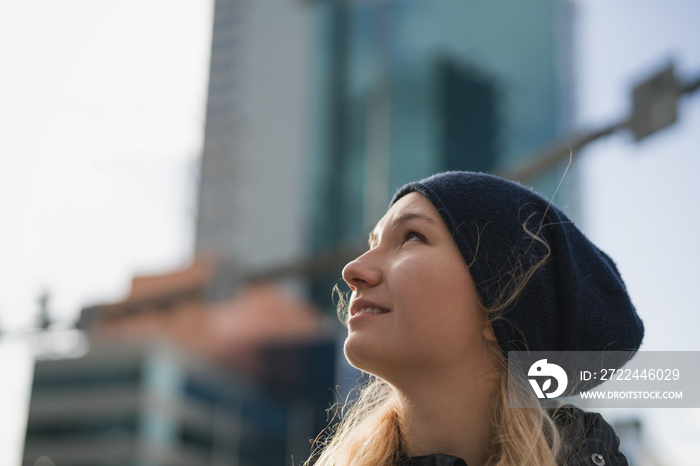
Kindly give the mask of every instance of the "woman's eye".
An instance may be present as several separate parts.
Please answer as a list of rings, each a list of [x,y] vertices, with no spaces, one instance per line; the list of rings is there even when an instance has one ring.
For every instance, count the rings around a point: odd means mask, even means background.
[[[418,233],[414,231],[408,231],[405,237],[405,242],[417,240],[422,241],[424,238]]]

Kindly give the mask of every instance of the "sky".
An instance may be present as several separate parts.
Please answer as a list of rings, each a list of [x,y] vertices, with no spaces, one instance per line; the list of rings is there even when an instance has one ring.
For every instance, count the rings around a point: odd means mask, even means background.
[[[201,0],[61,0],[0,0],[0,211],[3,217],[0,232],[0,335],[0,407],[0,466],[15,466],[20,462],[31,372],[28,346],[44,345],[48,352],[80,347],[80,339],[74,335],[57,341],[39,341],[23,335],[37,321],[37,296],[48,291],[50,312],[58,327],[71,327],[83,305],[120,300],[127,292],[132,275],[171,270],[188,262],[191,256],[197,160],[202,145],[213,2]]]
[[[679,121],[674,125],[636,144],[630,134],[624,132],[593,143],[578,155],[582,208],[582,228],[595,243],[615,259],[646,328],[643,351],[700,351],[700,342],[695,332],[700,326],[700,314],[696,294],[698,275],[696,267],[700,260],[700,187],[696,178],[700,165],[700,92],[682,99],[679,108]],[[581,0],[579,5],[577,57],[578,127],[595,127],[602,123],[618,121],[627,115],[631,107],[630,88],[656,71],[673,62],[680,80],[700,79],[700,31],[695,23],[700,16],[700,3],[690,0]],[[693,465],[700,456],[700,409],[664,409],[628,410],[603,410],[608,421],[640,418],[644,421],[640,447],[652,452],[661,465]]]
[[[87,0],[0,0],[0,213],[0,333],[0,372],[3,378],[0,394],[4,415],[0,422],[0,466],[19,464],[30,370],[25,331],[36,322],[37,297],[47,290],[51,314],[59,327],[70,327],[83,306],[122,298],[134,274],[165,272],[184,264],[191,258],[197,162],[202,142],[213,1],[207,0],[123,0],[119,2]],[[700,171],[700,92],[681,100],[677,124],[637,144],[626,132],[597,141],[577,154],[576,169],[581,198],[580,224],[589,237],[615,259],[647,329],[644,350],[700,350],[700,312],[695,295],[700,259],[700,188],[695,178]],[[682,79],[700,78],[700,2],[693,0],[577,0],[574,24],[576,80],[576,128],[594,128],[622,118],[630,111],[630,87],[672,61]],[[605,412],[610,419],[642,416],[649,447],[670,465],[689,465],[700,451],[694,440],[700,437],[700,410],[647,410],[643,412]]]
[[[203,133],[211,10],[210,2],[198,0],[131,0],[116,2],[81,0],[23,2],[0,0],[0,65],[3,69],[0,88],[0,130],[2,134],[2,169],[0,173],[0,204],[7,227],[2,229],[0,284],[0,329],[13,330],[33,325],[37,295],[48,289],[55,319],[71,322],[82,304],[116,298],[125,291],[132,272],[166,268],[182,262],[189,256],[194,208],[192,189]]]
[[[592,144],[580,154],[582,186],[583,227],[591,238],[616,260],[633,298],[647,325],[647,335],[643,348],[649,350],[700,350],[700,342],[694,337],[693,324],[700,324],[693,288],[698,276],[695,266],[700,260],[700,247],[696,244],[700,233],[700,191],[695,174],[700,167],[700,130],[700,91],[680,101],[678,123],[638,143],[626,131]],[[700,17],[700,3],[692,1],[625,0],[621,1],[581,1],[579,26],[578,127],[593,127],[599,122],[617,121],[626,116],[631,107],[630,88],[656,71],[674,62],[679,80],[688,81],[700,79],[700,32],[695,25],[695,19]]]

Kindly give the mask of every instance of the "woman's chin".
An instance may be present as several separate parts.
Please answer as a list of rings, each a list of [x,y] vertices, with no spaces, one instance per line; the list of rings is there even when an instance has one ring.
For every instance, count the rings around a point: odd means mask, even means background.
[[[381,365],[382,356],[386,356],[380,347],[376,338],[366,338],[369,336],[356,333],[351,333],[346,339],[344,345],[344,353],[347,360],[352,366],[362,371],[377,375],[376,372]]]

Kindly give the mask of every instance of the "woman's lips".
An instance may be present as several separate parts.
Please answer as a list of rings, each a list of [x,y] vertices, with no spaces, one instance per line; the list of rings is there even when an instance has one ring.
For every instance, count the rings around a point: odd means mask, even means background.
[[[370,314],[382,314],[387,313],[390,311],[384,309],[373,307],[368,307],[360,309],[358,311],[353,314],[353,316],[355,315]]]
[[[359,298],[351,301],[350,312],[350,316],[353,316],[357,314],[379,314],[388,313],[388,310],[369,300],[363,298]]]
[[[377,305],[373,302],[363,299],[357,299],[351,303],[349,324],[366,319],[372,319],[382,315],[388,314],[390,311]]]

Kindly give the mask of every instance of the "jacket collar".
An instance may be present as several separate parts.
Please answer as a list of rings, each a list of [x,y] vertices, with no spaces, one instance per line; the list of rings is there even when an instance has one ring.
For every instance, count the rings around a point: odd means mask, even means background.
[[[407,464],[407,466],[467,466],[466,462],[460,458],[443,454],[434,454],[422,456],[412,457]]]

